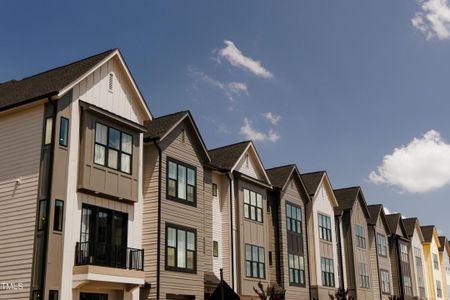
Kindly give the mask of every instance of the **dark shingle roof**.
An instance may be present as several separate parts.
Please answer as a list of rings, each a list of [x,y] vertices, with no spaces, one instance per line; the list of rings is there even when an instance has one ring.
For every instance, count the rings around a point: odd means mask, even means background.
[[[325,171],[315,171],[317,172],[305,173],[301,174],[301,177],[304,184],[309,194],[312,195],[316,192],[319,185],[325,173]]]
[[[384,207],[380,204],[376,204],[374,205],[369,205],[368,208],[370,214],[370,218],[368,222],[369,224],[374,225],[377,223],[377,219],[383,208]]]
[[[293,165],[282,166],[269,169],[266,170],[267,176],[268,174],[269,179],[273,186],[279,188],[283,188],[288,180],[293,171],[295,171],[295,165],[291,164]]]
[[[183,111],[175,113],[168,115],[159,117],[145,123],[147,130],[146,135],[145,133],[145,138],[152,139],[160,138],[167,134],[170,129],[189,113],[188,111]]]
[[[334,193],[339,205],[339,209],[344,210],[353,208],[355,202],[357,198],[360,188],[358,187],[348,187],[350,188],[346,188],[338,189],[334,190]]]
[[[395,234],[396,232],[397,226],[398,226],[401,219],[401,214],[397,213],[396,214],[392,214],[386,215],[386,220],[389,228],[390,234]]]
[[[439,236],[438,239],[439,237],[440,248],[439,246],[439,251],[442,251],[440,252],[444,251],[445,246],[446,248],[447,242],[447,238],[444,236]]]
[[[0,111],[20,104],[24,104],[30,101],[56,94],[65,87],[87,72],[117,49],[112,49],[96,55],[59,67],[47,71],[19,80],[13,80],[0,84]]]
[[[408,237],[412,237],[414,233],[415,227],[418,220],[418,219],[414,217],[415,218],[409,218],[403,219],[403,223],[405,227],[406,232],[408,236]]]
[[[432,241],[434,229],[436,227],[433,225],[429,225],[427,226],[421,226],[421,230],[424,237],[425,242],[431,243],[430,242]]]
[[[249,141],[244,141],[235,144],[229,145],[214,149],[208,151],[210,156],[212,165],[218,168],[227,170],[231,170],[243,153],[247,147],[251,142]]]

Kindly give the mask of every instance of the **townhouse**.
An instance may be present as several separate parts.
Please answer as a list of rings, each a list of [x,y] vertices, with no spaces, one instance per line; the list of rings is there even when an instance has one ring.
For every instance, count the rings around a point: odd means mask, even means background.
[[[271,282],[276,282],[276,278],[272,278],[268,266],[273,259],[273,253],[269,254],[269,225],[272,221],[268,209],[268,191],[272,189],[272,185],[254,145],[250,140],[209,150],[213,172],[212,181],[215,198],[214,207],[220,206],[221,210],[213,210],[213,244],[223,250],[219,260],[213,264],[215,275],[219,272],[218,268],[223,267],[224,278],[239,295],[243,299],[258,299],[253,289],[260,281],[266,286]]]
[[[432,225],[427,226],[422,226],[421,229],[424,239],[423,246],[427,283],[428,295],[428,299],[434,300],[437,299],[443,299],[444,295],[441,274],[441,268],[439,260],[439,252],[440,244],[436,228]]]
[[[444,236],[439,236],[439,241],[440,245],[439,250],[439,257],[441,272],[441,280],[443,287],[443,296],[444,300],[449,298],[448,289],[449,282],[448,278],[450,273],[450,266],[449,257],[450,249],[447,238]]]
[[[339,259],[337,241],[340,241],[338,230],[334,221],[334,208],[338,206],[330,181],[325,171],[320,171],[316,172],[300,174],[311,200],[306,204],[307,245],[310,269],[311,295],[311,299],[327,299],[329,294],[334,294],[336,287],[340,286],[341,279],[338,275],[339,270],[345,266],[345,264],[339,264]]]
[[[388,235],[389,229],[383,207],[381,204],[367,206],[371,217],[368,221],[368,234],[368,246],[370,250],[370,261],[372,266],[371,271],[371,280],[373,296],[373,299],[388,299],[392,294],[393,288],[391,276],[392,272],[389,254]]]
[[[347,269],[344,275],[347,281],[347,286],[350,295],[358,299],[373,299],[371,283],[371,272],[372,267],[377,267],[371,265],[369,244],[368,241],[368,222],[370,215],[364,196],[360,187],[350,187],[341,189],[333,190],[339,205],[335,210],[337,215],[342,215],[342,234],[344,242],[342,245],[342,252],[346,262]]]
[[[412,263],[414,277],[416,289],[415,293],[420,299],[424,299],[428,298],[428,291],[426,287],[426,280],[424,262],[423,246],[424,238],[420,226],[419,220],[416,218],[406,218],[402,220],[405,227],[406,233],[411,242],[411,246],[413,257]]]
[[[272,219],[269,225],[269,250],[269,269],[271,274],[270,278],[276,278],[277,283],[286,289],[286,299],[309,299],[309,273],[307,243],[306,210],[306,206],[310,201],[309,196],[296,165],[287,165],[266,170],[269,178],[273,186],[273,191],[269,193],[268,204],[269,211]]]
[[[0,85],[0,170],[0,222],[4,230],[0,233],[0,282],[20,282],[24,288],[12,290],[0,289],[0,299],[138,299],[139,287],[145,283],[143,268],[143,254],[141,241],[142,181],[142,159],[144,122],[152,119],[150,112],[129,71],[119,51],[115,49],[20,80],[13,80]]]

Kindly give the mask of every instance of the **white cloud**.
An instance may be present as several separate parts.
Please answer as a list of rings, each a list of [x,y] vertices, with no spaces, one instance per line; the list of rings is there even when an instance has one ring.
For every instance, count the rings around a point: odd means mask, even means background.
[[[412,25],[426,35],[427,39],[435,37],[442,40],[450,38],[450,8],[448,0],[419,0],[418,2],[421,10],[415,14],[415,16],[411,19]]]
[[[423,193],[435,190],[444,187],[450,183],[450,145],[443,140],[439,132],[434,130],[430,130],[421,137],[413,139],[408,145],[397,148],[395,148],[392,154],[385,155],[381,166],[378,166],[376,171],[372,171],[369,176],[369,180],[376,184],[385,184],[399,188],[402,191],[413,193]]]
[[[188,72],[191,77],[195,80],[194,85],[194,90],[198,90],[197,82],[200,80],[209,84],[214,87],[220,89],[231,102],[235,102],[234,94],[238,95],[242,93],[248,95],[248,89],[246,84],[241,82],[232,82],[228,83],[222,82],[213,78],[207,74],[203,72],[192,66],[188,66]]]
[[[271,112],[267,112],[262,114],[266,119],[274,125],[277,125],[280,120],[281,120],[281,116],[279,115],[277,115]]]
[[[250,72],[259,77],[266,78],[273,78],[273,74],[263,67],[260,61],[256,61],[250,57],[244,55],[235,45],[232,41],[225,40],[226,47],[218,50],[218,56],[216,60],[220,62],[220,58],[225,58],[230,64],[234,66]]]
[[[277,142],[280,138],[280,135],[276,132],[275,132],[271,129],[267,132],[258,131],[252,127],[252,123],[248,118],[244,118],[244,124],[240,129],[240,133],[246,137],[248,139],[255,141],[269,141],[273,143]]]

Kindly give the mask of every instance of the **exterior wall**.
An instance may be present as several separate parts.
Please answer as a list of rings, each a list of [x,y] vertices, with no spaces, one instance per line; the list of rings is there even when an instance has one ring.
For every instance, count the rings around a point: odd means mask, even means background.
[[[442,256],[443,268],[445,275],[444,275],[446,280],[447,298],[445,299],[450,299],[450,253],[445,250],[444,251]]]
[[[288,182],[285,189],[281,194],[280,211],[280,217],[281,245],[282,250],[280,254],[281,258],[281,277],[283,286],[286,288],[286,299],[309,299],[309,294],[308,269],[309,269],[307,253],[306,223],[304,219],[305,211],[304,199],[303,198],[297,184],[294,179],[291,178]],[[286,202],[292,203],[301,208],[302,218],[301,226],[302,226],[304,261],[305,265],[305,285],[302,287],[291,285],[289,283],[288,245],[287,242],[287,230],[286,226],[287,222],[286,213]],[[276,278],[274,274],[272,278]]]
[[[0,224],[2,228],[0,235],[1,242],[0,247],[0,282],[7,283],[13,283],[16,287],[19,283],[23,285],[23,289],[11,290],[0,290],[0,299],[23,299],[29,297],[31,280],[34,238],[36,219],[37,202],[43,121],[43,105],[39,105],[16,110],[10,113],[0,114],[0,154],[0,210]]]
[[[397,241],[395,236],[393,236],[388,238],[389,244],[389,255],[391,262],[392,278],[393,290],[393,294],[400,297],[402,289],[401,284],[401,272],[399,263],[398,250]]]
[[[425,289],[426,297],[428,297],[428,292],[427,290],[425,274],[426,274],[423,251],[422,242],[420,239],[416,229],[411,239],[411,246],[413,257],[413,259],[411,260],[414,271],[413,273],[415,276],[414,275],[415,289],[415,295],[420,296],[419,283],[421,279],[419,278],[423,278],[423,282],[425,283]],[[417,262],[415,256],[414,249],[416,248],[420,249],[421,253],[420,257],[422,262],[422,267],[418,266],[417,267]]]
[[[439,255],[439,253],[435,237],[433,237],[431,243],[423,243],[425,261],[427,282],[427,288],[429,297],[428,299],[432,300],[441,299],[443,298],[437,298],[436,284],[436,280],[441,280],[440,270],[435,270],[433,263],[433,254]]]
[[[439,255],[439,260],[441,272],[441,283],[443,291],[443,299],[448,299],[448,292],[447,287],[448,285],[446,273],[446,268],[448,268],[449,263],[448,259],[448,255],[445,247],[444,246],[444,251],[441,252],[440,250]]]
[[[336,234],[336,229],[334,219],[334,209],[331,203],[332,191],[331,189],[323,180],[312,200],[308,205],[308,238],[309,258],[311,282],[311,293],[313,298],[320,299],[327,299],[329,293],[333,294],[335,290],[335,287],[325,287],[322,285],[321,270],[321,266],[320,257],[326,257],[332,259],[334,263],[335,285],[338,286],[338,265],[337,244],[335,240]],[[318,216],[318,212],[331,218],[331,226],[333,242],[321,241],[319,237]]]
[[[278,236],[277,229],[281,226],[282,222],[279,218],[281,206],[278,197],[278,191],[268,192],[268,207],[270,207],[267,217],[268,221],[269,253],[269,258],[272,254],[272,263],[269,262],[268,266],[269,272],[269,277],[271,278],[271,282],[275,282],[279,285],[284,285],[284,280],[279,278],[284,278],[284,270],[280,267],[280,263],[278,261],[278,255],[280,255],[278,250],[277,243],[283,243],[282,238]],[[277,220],[279,221],[277,224]]]

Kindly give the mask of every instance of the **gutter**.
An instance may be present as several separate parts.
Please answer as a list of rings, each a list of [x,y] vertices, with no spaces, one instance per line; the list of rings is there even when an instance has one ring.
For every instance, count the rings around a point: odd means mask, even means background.
[[[337,241],[338,250],[339,270],[340,274],[341,274],[339,283],[341,288],[344,289],[344,276],[346,276],[346,274],[344,274],[343,263],[343,255],[341,239],[342,232],[341,231],[341,222],[339,221],[340,217],[341,216],[335,216],[336,230],[338,232],[338,236],[336,237]]]
[[[158,143],[159,138],[156,138],[153,142],[158,151],[159,162],[158,171],[158,196],[157,225],[157,279],[157,284],[156,299],[159,300],[160,298],[160,289],[161,257],[161,195],[162,173],[162,150]]]
[[[309,248],[308,229],[307,209],[307,205],[305,202],[304,209],[304,217],[305,223],[304,221],[305,227],[305,236],[306,242],[305,240],[306,248],[306,257],[308,268],[308,281],[309,295],[309,299],[312,299],[311,286],[311,274],[310,270],[311,266],[310,263]]]
[[[235,286],[234,273],[235,273],[234,266],[234,244],[233,223],[233,198],[232,179],[229,173],[230,172],[226,172],[226,175],[229,180],[230,203],[230,226],[231,232],[230,230],[231,236],[231,281],[233,290],[235,290]]]
[[[374,225],[373,227],[374,235],[375,249],[377,268],[378,278],[379,284],[380,300],[382,300],[382,295],[381,280],[379,271],[380,269],[378,253],[377,235],[376,229]]]
[[[281,249],[282,239],[280,227],[281,227],[280,220],[280,215],[279,217],[280,211],[281,199],[280,190],[276,188],[275,192],[277,203],[272,203],[272,208],[274,211],[276,226],[276,233],[277,237],[275,240],[277,252],[276,258],[278,271],[277,272],[277,280],[278,284],[281,284],[281,274],[282,270],[281,263]]]
[[[51,92],[47,94],[35,97],[11,104],[0,108],[0,112],[4,111],[17,107],[24,105],[29,104],[36,101],[40,100],[44,100],[45,98],[49,99],[49,102],[53,104],[54,103],[50,100],[52,96],[53,97],[58,95],[58,94],[57,90],[56,92]]]

